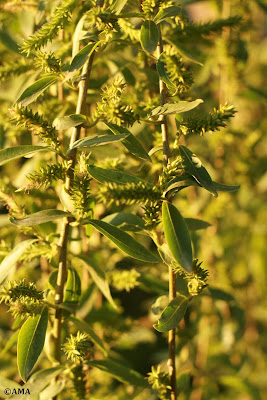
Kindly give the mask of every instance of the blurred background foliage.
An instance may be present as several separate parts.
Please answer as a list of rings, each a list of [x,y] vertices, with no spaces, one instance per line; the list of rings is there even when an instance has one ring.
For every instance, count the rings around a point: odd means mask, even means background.
[[[228,127],[218,132],[201,136],[189,135],[181,137],[180,142],[189,146],[201,159],[215,181],[227,184],[241,184],[237,193],[222,193],[215,199],[206,191],[192,187],[184,190],[176,202],[184,217],[201,218],[211,223],[211,228],[192,234],[195,253],[209,271],[210,290],[206,289],[196,302],[192,302],[184,320],[178,328],[177,361],[179,400],[236,399],[240,400],[265,399],[267,395],[267,331],[266,212],[267,174],[265,170],[267,151],[266,134],[266,32],[264,27],[266,6],[263,0],[179,1],[191,21],[203,22],[238,15],[243,19],[236,28],[206,37],[193,35],[190,41],[182,45],[204,65],[192,64],[195,82],[190,92],[190,97],[204,99],[204,104],[191,114],[207,112],[228,100],[238,112]],[[92,261],[105,265],[114,298],[120,307],[116,312],[99,294],[80,264],[75,264],[82,279],[84,292],[77,315],[87,320],[106,341],[117,359],[144,374],[148,373],[153,365],[160,363],[166,369],[167,354],[166,337],[152,329],[152,325],[156,320],[156,308],[162,306],[166,298],[161,296],[167,293],[167,271],[145,266],[118,254],[103,238],[101,247],[97,233],[90,238],[89,246],[95,250]],[[40,1],[37,14],[35,1],[25,2],[24,6],[15,1],[0,1],[0,68],[2,81],[0,91],[0,148],[37,141],[29,133],[10,124],[8,110],[24,89],[37,79],[39,72],[34,68],[24,67],[25,73],[16,77],[4,72],[4,64],[21,62],[17,43],[28,37],[44,17],[45,7],[54,8],[54,2]],[[14,190],[24,184],[26,174],[50,161],[50,154],[41,153],[39,157],[15,161],[1,168],[1,183],[2,197],[0,221],[0,258],[4,257],[19,239],[16,228],[8,223],[5,196],[13,196]],[[158,396],[149,389],[138,389],[121,384],[94,368],[90,374],[92,389],[91,400],[120,400],[124,399],[155,400]],[[1,304],[0,336],[1,358],[0,363],[1,375],[17,381],[16,348],[12,325],[13,321],[5,306]],[[97,90],[118,69],[120,58],[110,52],[97,60],[88,97],[92,103],[98,100]],[[16,272],[16,280],[26,277],[40,288],[47,287],[48,265],[45,257],[34,259],[30,253]],[[49,188],[41,195],[16,193],[16,200],[25,206],[27,213],[57,206],[57,193]],[[73,112],[76,99],[74,92],[66,91],[64,103],[42,96],[41,112],[51,119]],[[115,148],[111,151],[101,149],[93,153],[99,165],[128,169],[137,174],[139,166],[134,160],[130,161]],[[139,98],[134,97],[135,76],[139,68],[129,63],[124,71],[128,85],[126,99],[137,107]],[[132,129],[149,150],[152,132],[137,123]],[[148,181],[162,167],[156,163],[149,175],[145,165],[141,172]],[[39,227],[46,234],[53,234],[56,224],[48,223]],[[110,206],[109,211],[99,207],[96,213],[103,215],[120,210],[118,206]],[[56,49],[61,55],[71,52],[71,45]],[[73,240],[72,252],[79,252],[81,242]],[[38,366],[49,367],[50,363],[42,356]],[[79,238],[78,230],[73,229],[73,236]],[[172,129],[175,134],[175,121],[171,120]],[[71,28],[67,28],[66,36],[71,36]],[[125,271],[124,275],[116,274],[116,270]],[[178,288],[183,291],[182,282],[178,282]],[[149,81],[153,85],[153,73]],[[141,93],[143,87],[136,87]],[[127,60],[127,52],[122,55]]]

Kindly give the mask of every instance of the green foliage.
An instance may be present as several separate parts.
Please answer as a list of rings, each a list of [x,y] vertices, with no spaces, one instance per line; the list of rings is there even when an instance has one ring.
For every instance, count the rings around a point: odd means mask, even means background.
[[[181,7],[170,1],[144,0],[35,1],[0,1],[1,40],[0,91],[0,277],[1,347],[0,396],[4,397],[5,387],[18,388],[18,370],[32,398],[66,400],[72,397],[79,399],[123,400],[218,399],[262,399],[266,397],[266,380],[262,373],[266,368],[266,320],[265,221],[264,197],[266,190],[264,130],[264,104],[263,7],[261,2],[213,2],[183,1]],[[176,362],[176,377],[172,375],[172,362]],[[174,379],[178,390],[174,395]]]

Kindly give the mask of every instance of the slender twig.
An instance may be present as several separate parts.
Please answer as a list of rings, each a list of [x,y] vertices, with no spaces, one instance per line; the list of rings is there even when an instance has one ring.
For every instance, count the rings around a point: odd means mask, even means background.
[[[176,331],[175,328],[169,331],[168,341],[169,347],[169,355],[168,364],[171,383],[171,400],[176,400],[177,397],[176,392],[176,379],[175,356],[176,349],[175,340],[175,335]],[[168,131],[167,119],[165,115],[161,115],[160,119],[162,122],[161,126],[163,147],[163,162],[165,166],[166,166],[171,155],[169,144]],[[176,296],[176,278],[173,269],[169,266],[169,300],[172,301]],[[165,83],[159,78],[160,102],[161,106],[166,103],[166,91],[167,89]],[[159,33],[159,42],[157,48],[157,53],[158,59],[163,51],[163,46],[160,25],[158,25]]]
[[[58,305],[63,302],[64,287],[67,276],[67,252],[68,236],[71,220],[70,218],[66,218],[63,223],[58,246],[60,250],[58,273],[55,300],[55,304]],[[89,81],[94,56],[94,52],[84,65],[81,80],[79,84],[79,92],[78,101],[76,109],[76,114],[82,114],[85,107],[86,97]],[[55,316],[54,326],[55,348],[55,359],[60,363],[61,355],[61,341],[62,319],[62,308],[57,308]],[[74,169],[76,162],[76,148],[69,153],[68,169],[66,175],[65,188],[67,192],[70,189],[73,181]],[[70,148],[74,142],[79,139],[81,126],[73,128],[73,131],[70,142]]]

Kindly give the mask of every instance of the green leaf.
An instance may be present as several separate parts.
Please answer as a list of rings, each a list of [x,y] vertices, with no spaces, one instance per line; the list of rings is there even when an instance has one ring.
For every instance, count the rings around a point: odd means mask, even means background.
[[[113,6],[112,7],[112,11],[116,13],[115,14],[119,15],[122,9],[123,9],[126,4],[128,0],[116,0]]]
[[[0,265],[0,285],[4,281],[10,270],[16,263],[30,245],[36,241],[36,239],[30,239],[21,242],[15,246],[13,250],[3,259]]]
[[[70,267],[68,270],[68,275],[64,297],[64,303],[78,303],[81,295],[81,281],[79,276],[77,272],[74,268]]]
[[[175,89],[176,87],[170,80],[167,75],[165,68],[164,58],[163,53],[159,58],[157,62],[156,67],[158,74],[161,80],[168,86]]]
[[[48,386],[50,382],[54,379],[62,372],[63,368],[64,367],[58,366],[50,368],[41,370],[34,373],[30,378],[27,383],[24,387],[25,387],[29,388],[31,395],[35,394],[39,394],[41,392]]]
[[[69,321],[70,321],[75,325],[77,329],[83,332],[85,332],[89,334],[91,339],[94,343],[100,349],[104,355],[105,356],[107,356],[107,351],[102,341],[99,337],[90,327],[87,322],[84,321],[75,317],[69,317]]]
[[[151,158],[141,144],[132,133],[129,132],[126,128],[117,126],[117,125],[105,122],[105,123],[114,135],[124,134],[128,133],[128,135],[126,139],[122,140],[122,144],[128,149],[130,153],[141,159],[150,161],[151,163]]]
[[[107,216],[102,219],[102,221],[106,222],[120,228],[121,229],[125,231],[133,231],[135,232],[146,229],[144,222],[141,218],[133,214],[124,212],[119,212]]]
[[[39,355],[40,355],[44,345],[45,338],[48,321],[48,308],[44,307],[41,312],[33,317],[29,317],[23,325],[20,331],[18,339],[17,358],[19,372],[22,380],[26,382],[31,371],[38,359]]]
[[[183,174],[174,178],[166,185],[165,185],[163,194],[164,196],[170,191],[174,189],[179,189],[176,191],[179,191],[187,187],[192,186],[200,186],[198,183],[191,175],[187,174]]]
[[[113,299],[110,292],[110,288],[104,272],[96,263],[93,259],[82,255],[76,256],[76,257],[84,261],[87,268],[88,269],[92,279],[109,302],[113,307],[114,309],[118,309],[118,308]]]
[[[89,361],[88,364],[101,370],[109,374],[121,382],[135,386],[148,387],[148,383],[147,382],[142,375],[126,366],[111,359],[108,358],[103,360],[99,360]]]
[[[56,220],[61,218],[70,216],[71,214],[67,212],[61,210],[53,209],[49,209],[47,210],[43,210],[32,214],[20,219],[14,217],[10,217],[10,222],[15,225],[20,226],[31,226],[40,224]]]
[[[67,74],[64,81],[66,81],[72,78],[78,70],[82,67],[93,52],[99,45],[101,41],[97,41],[99,42],[94,42],[87,45],[77,53],[71,62],[68,73]]]
[[[236,191],[240,189],[240,185],[227,185],[223,184],[213,181],[213,185],[216,191],[231,192],[232,192]]]
[[[40,79],[26,89],[19,98],[16,103],[18,103],[24,107],[25,107],[30,104],[49,87],[53,84],[60,79],[57,75],[50,75]]]
[[[195,55],[192,54],[192,50],[191,48],[191,53],[188,49],[188,47],[182,45],[180,41],[179,42],[174,40],[169,40],[168,38],[168,42],[172,44],[176,49],[181,56],[188,60],[201,66],[203,66],[203,63],[196,59]]]
[[[104,169],[93,165],[88,165],[87,169],[89,173],[93,178],[102,183],[107,182],[114,182],[118,184],[128,183],[131,182],[136,183],[143,182],[145,182],[140,179],[134,176],[120,171]]]
[[[181,14],[181,8],[177,6],[171,6],[160,10],[156,15],[154,18],[154,22],[158,24],[163,21],[167,18],[179,15]]]
[[[145,51],[149,53],[153,53],[156,49],[158,44],[159,38],[159,32],[157,26],[154,21],[150,20],[146,20],[143,24],[141,28],[141,43],[142,47]]]
[[[199,184],[211,193],[216,197],[218,196],[216,190],[214,186],[211,178],[207,171],[203,166],[201,162],[198,157],[194,154],[189,149],[184,146],[180,145],[179,147],[182,160],[183,166],[186,172],[193,176],[196,179]]]
[[[63,130],[67,129],[83,124],[87,122],[87,119],[85,115],[79,114],[71,114],[71,115],[58,118],[55,119],[53,123],[53,126],[58,130]]]
[[[174,299],[173,299],[163,311],[157,324],[154,325],[154,328],[160,332],[167,332],[175,328],[180,322],[184,316],[187,309],[189,303],[189,299],[187,297],[180,295],[179,295]]]
[[[219,288],[209,286],[207,291],[206,294],[208,293],[214,300],[220,300],[224,301],[228,303],[235,303],[236,301],[235,297],[231,294]]]
[[[54,380],[41,392],[39,394],[39,399],[37,400],[45,400],[52,399],[56,398],[57,395],[62,392],[65,386],[66,382],[62,380]]]
[[[128,136],[128,133],[124,133],[116,136],[108,135],[99,136],[91,137],[87,137],[78,140],[73,143],[72,147],[69,148],[68,153],[74,149],[77,148],[84,148],[84,149],[105,145],[123,140],[124,138]]]
[[[189,218],[184,218],[185,221],[187,225],[189,230],[193,231],[207,228],[207,227],[211,226],[211,224],[205,221],[199,219]]]
[[[118,228],[103,221],[94,220],[87,221],[96,228],[100,232],[108,238],[120,248],[124,252],[128,255],[134,258],[145,262],[156,263],[160,261],[158,257],[155,256],[128,234],[122,230]]]
[[[162,106],[157,107],[150,112],[150,116],[167,115],[172,114],[176,114],[186,112],[191,110],[195,108],[204,101],[201,98],[191,102],[185,101],[180,101],[176,103],[167,103]]]
[[[1,356],[2,356],[10,350],[17,341],[19,333],[19,330],[16,330],[11,336],[6,343],[3,349],[1,350],[0,355]]]
[[[15,41],[10,35],[7,31],[6,29],[1,29],[0,32],[0,40],[1,44],[5,46],[7,49],[12,51],[15,53],[20,54],[19,46],[18,45]],[[12,54],[9,55],[12,56]]]
[[[0,166],[10,161],[27,155],[41,151],[49,150],[49,151],[53,150],[52,148],[45,146],[21,145],[23,146],[19,146],[7,148],[0,150]]]
[[[193,259],[192,258],[192,249],[190,236],[188,228],[182,216],[176,207],[170,203],[166,202],[163,202],[162,209],[162,215],[163,227],[166,240],[172,255],[176,262],[177,262],[187,271],[191,272]]]

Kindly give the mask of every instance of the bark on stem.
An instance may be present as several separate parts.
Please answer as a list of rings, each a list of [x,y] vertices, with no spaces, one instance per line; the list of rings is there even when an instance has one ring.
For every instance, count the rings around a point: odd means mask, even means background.
[[[71,220],[68,218],[64,220],[58,245],[60,249],[59,266],[57,280],[57,286],[55,298],[55,305],[59,305],[63,302],[64,288],[67,276],[67,252],[68,236]],[[86,97],[90,76],[94,56],[94,52],[84,65],[81,78],[79,85],[79,92],[76,110],[76,114],[82,114],[86,103]],[[62,308],[57,308],[55,316],[54,325],[55,351],[55,358],[59,363],[61,359],[61,341],[62,319]],[[76,148],[70,152],[69,157],[68,169],[66,174],[65,189],[67,191],[71,188],[76,160]],[[81,126],[73,128],[73,131],[70,142],[70,146],[77,140],[79,139]]]
[[[169,357],[168,362],[169,372],[171,383],[171,400],[177,400],[176,387],[176,378],[175,355],[176,349],[175,340],[175,336],[176,330],[175,328],[169,332],[168,338],[169,352]],[[163,162],[166,167],[168,161],[171,156],[171,152],[169,146],[168,131],[167,118],[164,114],[160,116],[160,121],[162,121],[161,128],[162,133],[163,153]],[[169,300],[172,301],[176,296],[176,278],[172,268],[169,266]],[[159,78],[160,102],[161,106],[166,103],[166,91],[167,89],[165,83]],[[159,33],[159,42],[157,48],[157,53],[158,59],[163,51],[163,46],[160,25],[158,25]]]

